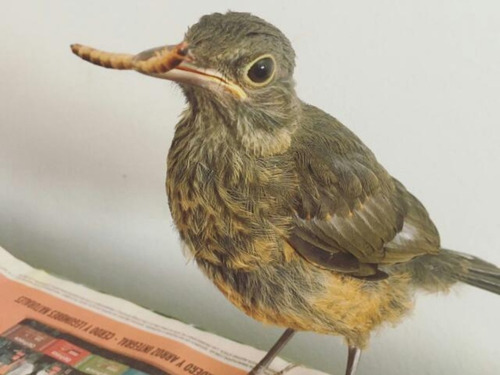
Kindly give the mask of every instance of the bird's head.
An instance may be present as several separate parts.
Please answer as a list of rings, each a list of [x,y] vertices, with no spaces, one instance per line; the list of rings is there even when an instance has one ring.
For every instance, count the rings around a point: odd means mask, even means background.
[[[135,56],[123,55],[127,60],[127,64],[112,63],[112,58],[98,64],[113,68],[134,69],[148,75],[176,82],[181,86],[190,106],[186,115],[204,117],[206,123],[211,118],[240,140],[242,145],[261,153],[275,153],[286,147],[295,128],[299,116],[300,106],[294,88],[293,74],[295,62],[295,54],[290,42],[280,30],[262,19],[247,13],[229,12],[225,14],[216,13],[204,16],[194,25],[188,29],[183,43],[189,50],[188,58],[181,58],[174,68],[159,72],[154,69],[147,71],[135,64],[144,64],[168,50],[179,46],[153,48]],[[96,63],[97,55],[93,58],[90,52],[85,56],[74,49],[75,53],[87,60]]]
[[[204,16],[194,25],[188,29],[185,39],[189,46],[193,61],[185,61],[162,77],[169,79],[182,72],[185,76],[178,80],[190,105],[197,111],[203,111],[226,118],[225,124],[247,147],[257,150],[271,148],[270,153],[286,147],[298,119],[299,106],[294,87],[293,75],[295,63],[295,53],[288,38],[276,27],[258,17],[245,13],[229,12],[225,14],[216,13]]]
[[[247,13],[229,12],[225,14],[216,13],[202,17],[199,22],[188,29],[185,40],[190,47],[190,51],[194,59],[193,63],[186,61],[176,68],[181,69],[192,69],[193,77],[192,85],[184,87],[189,100],[191,95],[215,98],[226,103],[232,101],[236,104],[265,104],[284,93],[288,95],[294,95],[293,84],[293,75],[295,54],[289,41],[282,32],[272,25],[257,17]]]

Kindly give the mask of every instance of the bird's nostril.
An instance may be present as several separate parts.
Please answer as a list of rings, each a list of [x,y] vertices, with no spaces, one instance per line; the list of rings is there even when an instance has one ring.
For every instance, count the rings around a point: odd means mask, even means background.
[[[182,56],[187,56],[188,53],[190,49],[188,44],[186,43],[184,43],[178,48],[177,53]]]

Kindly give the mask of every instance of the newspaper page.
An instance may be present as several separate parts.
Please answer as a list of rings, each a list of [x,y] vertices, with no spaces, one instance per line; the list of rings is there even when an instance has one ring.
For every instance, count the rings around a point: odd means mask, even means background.
[[[83,286],[57,278],[42,271],[36,270],[16,259],[5,250],[0,247],[0,375],[177,375],[245,375],[264,356],[264,352],[197,329],[173,319],[166,318],[124,300],[97,292]],[[277,357],[267,374],[306,375],[320,375],[325,373],[290,364]]]

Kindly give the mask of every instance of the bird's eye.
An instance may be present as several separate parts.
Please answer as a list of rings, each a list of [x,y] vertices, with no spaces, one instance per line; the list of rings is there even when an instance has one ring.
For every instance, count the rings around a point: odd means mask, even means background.
[[[273,78],[275,70],[275,62],[274,58],[270,55],[264,55],[255,60],[249,64],[246,72],[246,76],[250,83],[256,86],[262,86],[266,84]]]

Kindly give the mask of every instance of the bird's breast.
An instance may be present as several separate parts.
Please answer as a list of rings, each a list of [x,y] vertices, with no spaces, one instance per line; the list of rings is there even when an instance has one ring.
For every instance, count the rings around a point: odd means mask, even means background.
[[[175,140],[169,154],[166,186],[172,218],[184,242],[194,257],[215,264],[237,269],[251,269],[259,267],[263,264],[280,260],[284,256],[282,235],[287,232],[291,222],[291,210],[290,205],[294,191],[294,176],[289,165],[283,157],[259,159],[240,153],[236,150],[222,147],[215,151],[206,147],[195,148],[178,145]]]

